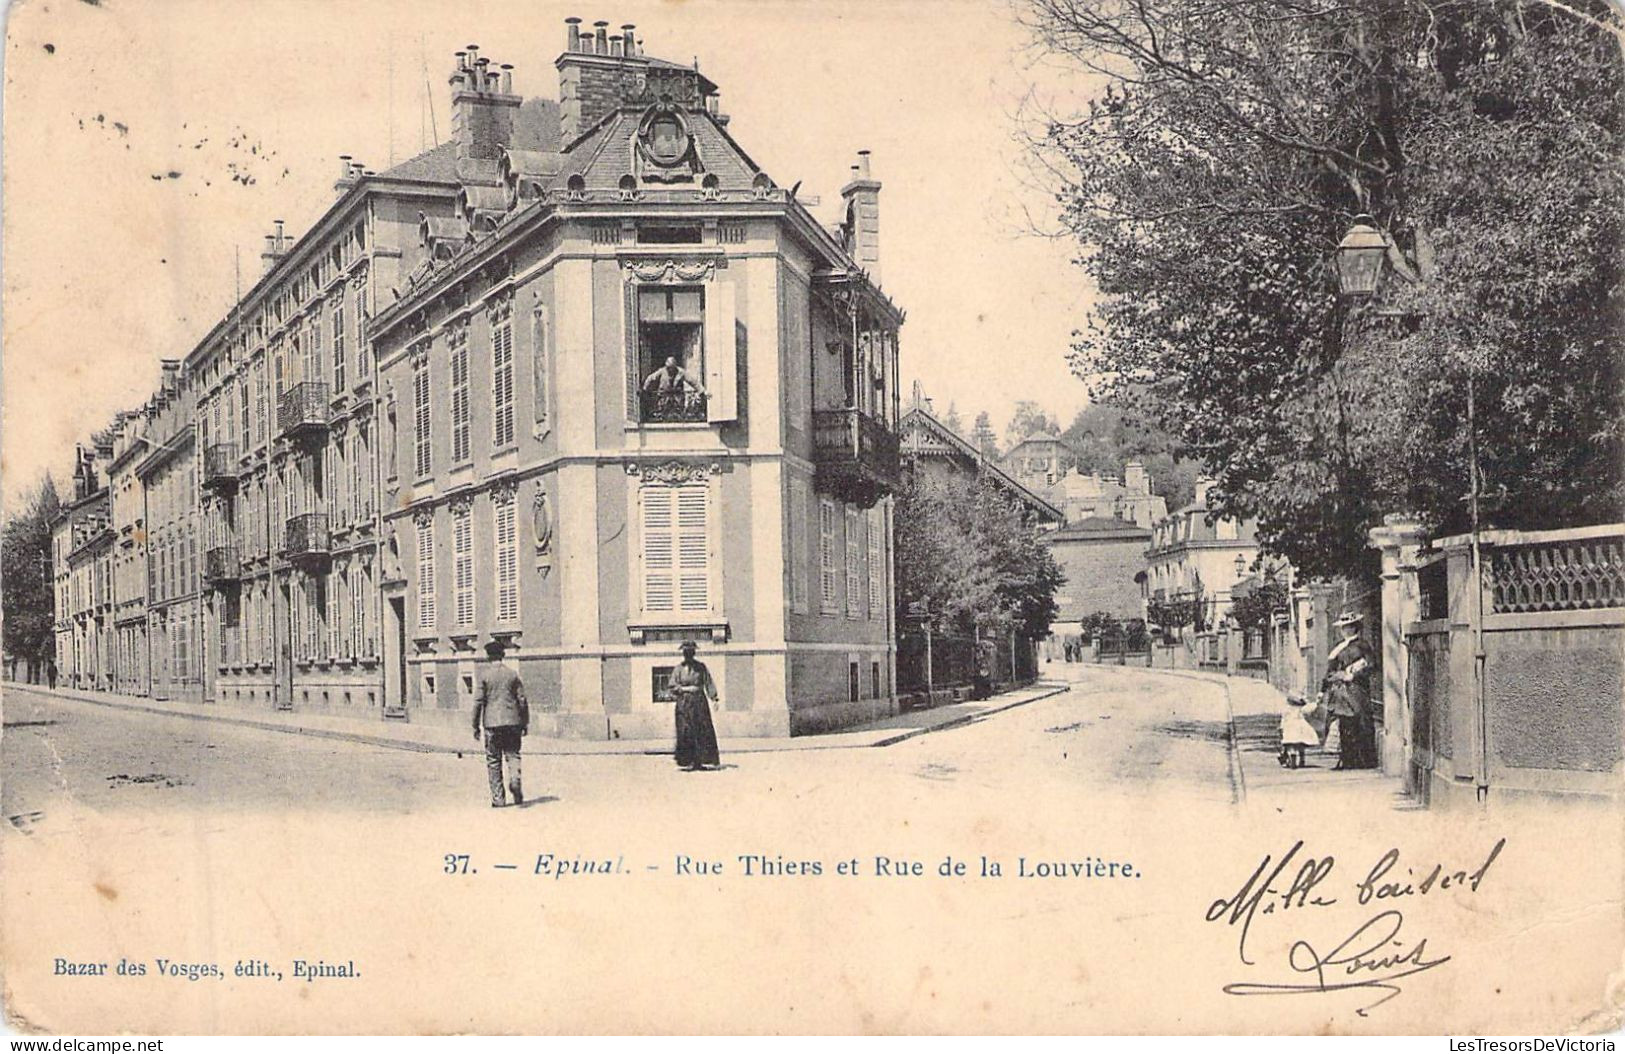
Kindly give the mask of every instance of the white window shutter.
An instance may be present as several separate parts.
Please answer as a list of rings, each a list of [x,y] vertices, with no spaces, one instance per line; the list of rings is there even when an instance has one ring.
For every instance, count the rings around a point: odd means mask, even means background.
[[[708,489],[705,484],[683,486],[677,490],[676,527],[679,609],[685,612],[704,612],[709,610],[710,563],[708,521]]]
[[[735,289],[731,283],[718,281],[706,286],[705,351],[707,402],[708,419],[713,422],[732,421],[737,417],[737,389],[735,311]]]
[[[648,612],[669,612],[674,610],[675,592],[675,570],[672,489],[660,486],[650,486],[642,489],[643,515],[643,548],[644,610]]]

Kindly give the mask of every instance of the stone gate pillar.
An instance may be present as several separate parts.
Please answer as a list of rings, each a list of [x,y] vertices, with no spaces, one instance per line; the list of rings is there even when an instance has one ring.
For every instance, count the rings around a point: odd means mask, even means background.
[[[1381,553],[1381,621],[1379,632],[1383,671],[1381,693],[1384,710],[1383,736],[1380,744],[1383,772],[1405,775],[1407,792],[1414,790],[1410,785],[1411,715],[1407,692],[1409,655],[1405,634],[1406,626],[1419,618],[1419,596],[1415,562],[1418,549],[1425,536],[1420,525],[1405,515],[1386,516],[1383,525],[1369,531],[1369,543]]]

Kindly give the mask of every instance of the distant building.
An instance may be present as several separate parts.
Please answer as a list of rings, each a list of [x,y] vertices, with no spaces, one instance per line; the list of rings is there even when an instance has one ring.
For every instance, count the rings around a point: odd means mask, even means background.
[[[1203,625],[1213,627],[1229,612],[1234,584],[1247,576],[1259,553],[1255,521],[1218,516],[1210,523],[1207,498],[1211,480],[1198,479],[1194,502],[1155,523],[1152,529],[1153,536],[1146,554],[1145,597],[1163,601],[1201,599]]]
[[[1056,436],[1032,435],[1018,443],[1001,458],[1003,468],[1024,484],[1035,489],[1052,487],[1077,466],[1078,456],[1071,446]]]
[[[112,640],[111,544],[109,494],[105,481],[105,468],[110,450],[105,434],[96,437],[89,448],[81,447],[76,456],[72,500],[65,502],[52,524],[52,575],[55,604],[54,634],[58,684],[89,689],[107,688]]]
[[[1046,542],[1066,579],[1056,597],[1059,612],[1052,631],[1057,636],[1079,635],[1083,618],[1104,611],[1123,621],[1143,616],[1143,599],[1140,581],[1146,568],[1146,552],[1154,534],[1151,530],[1120,519],[1093,517],[1075,521],[1046,536]]]
[[[1011,476],[998,463],[933,415],[930,402],[916,384],[910,409],[900,421],[901,448],[906,467],[940,482],[970,486],[980,479],[990,480],[1022,508],[1033,523],[1056,528],[1065,520],[1062,510]]]
[[[1165,499],[1152,493],[1150,478],[1142,462],[1130,461],[1125,465],[1123,477],[1082,472],[1078,469],[1079,457],[1070,445],[1057,437],[1037,435],[1022,441],[1001,459],[1001,464],[1012,476],[1062,510],[1067,524],[1092,519],[1117,519],[1147,529],[1168,513]]]

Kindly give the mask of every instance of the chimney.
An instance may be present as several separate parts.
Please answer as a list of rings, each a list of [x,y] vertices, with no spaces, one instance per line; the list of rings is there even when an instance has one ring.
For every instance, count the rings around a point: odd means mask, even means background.
[[[670,96],[674,105],[690,112],[706,109],[710,97],[717,91],[716,86],[698,71],[670,63],[655,64],[643,52],[636,35],[636,25],[629,23],[621,26],[621,33],[611,38],[608,21],[595,22],[591,32],[581,33],[578,19],[566,19],[566,49],[554,63],[560,74],[559,101],[561,139],[568,144],[624,105],[646,106],[654,97]]]
[[[1136,461],[1130,461],[1124,467],[1124,486],[1128,494],[1138,496],[1149,496],[1149,478],[1143,463]]]
[[[491,60],[479,54],[478,44],[469,44],[465,51],[456,53],[456,64],[449,80],[452,90],[452,135],[458,146],[458,159],[471,158],[489,160],[500,159],[511,141],[515,116],[522,100],[512,92],[511,65],[502,65],[500,74],[491,69]]]
[[[881,276],[879,252],[879,218],[878,197],[882,184],[870,176],[870,151],[866,149],[858,151],[858,161],[852,168],[852,178],[841,192],[846,208],[846,219],[850,251],[856,263],[865,271],[876,286],[880,285]]]
[[[339,176],[334,185],[334,189],[341,195],[354,185],[355,179],[354,166],[350,155],[340,155],[341,169]]]
[[[283,252],[281,245],[281,221],[277,221],[277,231],[264,235],[264,245],[261,255],[263,273],[269,273],[281,257]]]

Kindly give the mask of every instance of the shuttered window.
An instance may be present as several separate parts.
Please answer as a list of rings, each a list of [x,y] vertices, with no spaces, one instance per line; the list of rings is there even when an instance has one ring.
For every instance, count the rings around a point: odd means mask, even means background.
[[[471,515],[470,507],[464,506],[453,510],[452,519],[453,533],[455,611],[455,623],[460,628],[472,627],[475,620],[475,586]]]
[[[703,613],[710,609],[709,495],[706,484],[692,484],[676,487],[652,486],[642,490],[644,610],[651,613],[672,612]]]
[[[849,506],[845,511],[845,560],[846,582],[846,613],[848,618],[862,618],[864,613],[862,512]]]
[[[451,393],[452,439],[452,464],[459,464],[471,458],[470,435],[469,359],[467,344],[463,342],[454,347],[451,354],[452,389]]]
[[[358,657],[367,654],[363,644],[365,629],[365,578],[362,565],[358,564],[351,569],[349,576],[350,594],[349,601],[351,610],[350,617],[350,637],[349,654]]]
[[[419,478],[429,476],[431,469],[431,396],[427,356],[415,363],[413,378],[415,475]]]
[[[346,390],[346,360],[344,314],[342,295],[334,298],[331,313],[331,329],[334,395],[343,394]]]
[[[884,616],[886,567],[884,559],[883,543],[885,528],[884,510],[877,507],[869,511],[867,520],[868,564],[868,590],[869,618],[877,620]]]
[[[495,327],[492,338],[493,372],[493,443],[499,449],[515,442],[513,355],[511,323],[505,322]]]
[[[436,625],[435,554],[433,522],[425,522],[418,526],[417,540],[418,544],[417,560],[418,626],[424,630],[433,630]]]
[[[839,614],[839,607],[835,531],[836,515],[834,502],[829,499],[822,499],[820,505],[820,558],[821,580],[821,613],[827,615]]]
[[[327,658],[338,658],[342,653],[344,638],[342,632],[342,617],[344,594],[342,587],[343,577],[341,572],[336,570],[329,573],[325,590],[327,613]]]
[[[516,498],[511,492],[497,495],[493,503],[495,550],[497,621],[504,624],[518,623],[520,615],[520,599],[519,595],[516,512]]]

